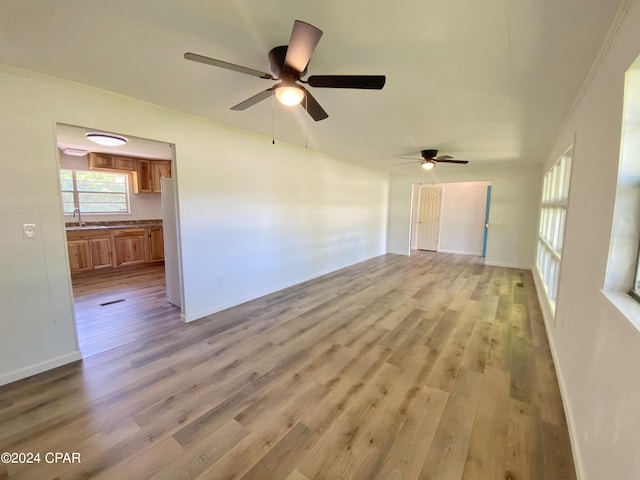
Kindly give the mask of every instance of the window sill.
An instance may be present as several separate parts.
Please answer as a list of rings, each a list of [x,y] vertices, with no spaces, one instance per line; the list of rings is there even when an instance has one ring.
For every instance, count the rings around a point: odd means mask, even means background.
[[[607,300],[639,331],[640,331],[640,303],[631,297],[629,294],[618,291],[608,290],[601,290],[601,291]]]

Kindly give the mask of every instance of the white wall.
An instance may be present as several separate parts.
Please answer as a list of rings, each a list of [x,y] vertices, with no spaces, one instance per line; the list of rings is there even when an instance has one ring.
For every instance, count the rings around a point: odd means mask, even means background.
[[[443,203],[439,250],[443,252],[481,256],[483,251],[486,201],[488,182],[466,182],[462,183],[454,183],[443,185]]]
[[[540,165],[523,164],[518,165],[497,164],[478,166],[472,164],[447,168],[437,167],[435,176],[419,169],[405,174],[392,174],[390,184],[388,236],[388,252],[408,255],[410,243],[411,201],[413,184],[421,184],[467,182],[492,183],[492,192],[486,258],[486,264],[522,268],[531,268],[532,264],[540,194]],[[481,202],[484,208],[486,188]],[[484,210],[480,216],[484,222]]]
[[[90,222],[117,221],[144,220],[153,220],[162,219],[162,207],[161,196],[158,194],[134,194],[131,175],[128,175],[129,200],[130,206],[130,213],[126,214],[90,214],[86,213],[82,214],[82,220]],[[67,155],[60,153],[59,158],[60,167],[64,169],[81,170],[89,170],[88,161],[88,156],[76,157]],[[65,222],[72,222],[77,221],[77,217],[72,217],[72,215],[65,215]]]
[[[443,203],[439,250],[444,252],[482,256],[484,236],[485,212],[488,182],[466,182],[447,184],[443,186]]]
[[[584,480],[600,480],[605,478],[640,479],[640,383],[638,373],[640,362],[640,332],[602,293],[609,249],[621,140],[625,72],[640,53],[640,2],[634,0],[598,68],[596,75],[568,118],[546,160],[546,169],[560,156],[575,134],[575,146],[562,267],[555,320],[544,310],[571,433],[573,446],[580,478]]]
[[[4,174],[0,180],[3,255],[0,260],[0,384],[79,358],[74,329],[72,300],[58,179],[55,122],[88,126],[176,144],[177,157],[174,173],[177,181],[185,297],[182,311],[188,321],[282,287],[385,253],[388,188],[388,175],[298,148],[280,144],[178,112],[98,90],[0,66],[0,137]],[[22,223],[36,223],[37,238],[23,241]]]

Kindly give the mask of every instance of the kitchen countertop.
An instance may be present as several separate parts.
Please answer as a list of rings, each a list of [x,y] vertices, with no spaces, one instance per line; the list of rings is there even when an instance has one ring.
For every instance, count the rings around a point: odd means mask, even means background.
[[[66,223],[66,231],[82,231],[91,230],[114,229],[139,228],[156,227],[162,227],[162,220],[139,220],[137,221],[111,222],[85,222],[82,226],[72,223]]]

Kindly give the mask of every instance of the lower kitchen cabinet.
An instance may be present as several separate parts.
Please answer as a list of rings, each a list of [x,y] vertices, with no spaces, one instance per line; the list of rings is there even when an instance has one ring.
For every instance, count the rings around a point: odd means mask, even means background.
[[[85,271],[113,266],[112,243],[112,238],[110,233],[105,234],[103,231],[74,231],[67,234],[67,241],[69,257],[70,269],[72,273]]]
[[[70,240],[67,242],[68,248],[69,260],[71,272],[79,272],[89,270],[92,268],[89,244],[89,240]]]
[[[90,247],[92,268],[96,269],[114,266],[113,265],[111,239],[109,236],[104,238],[94,238],[89,240]]]
[[[163,230],[159,225],[158,227],[149,227],[149,232],[148,236],[149,244],[149,261],[151,262],[164,260]]]
[[[70,268],[72,273],[82,272],[92,270],[133,265],[164,260],[163,231],[162,226],[152,225],[153,226],[116,228],[91,228],[67,231],[67,240]]]
[[[129,229],[120,229],[113,232],[115,247],[115,260],[116,266],[122,266],[143,263],[147,262],[147,246],[146,229],[142,228],[133,228]]]

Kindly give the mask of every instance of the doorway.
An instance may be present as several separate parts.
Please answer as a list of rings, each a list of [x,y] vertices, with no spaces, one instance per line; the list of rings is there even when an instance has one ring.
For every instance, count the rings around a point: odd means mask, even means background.
[[[175,192],[175,150],[173,144],[103,131],[107,144],[112,136],[120,145],[95,144],[88,139],[97,130],[66,124],[56,124],[61,195],[66,233],[70,275],[74,298],[74,312],[79,348],[84,358],[143,338],[149,328],[160,328],[162,321],[158,315],[170,322],[180,318],[182,283],[178,250],[177,196]],[[167,300],[166,284],[172,284],[174,293],[171,303]]]
[[[484,257],[490,240],[488,225],[491,183],[487,181],[477,181],[475,182],[458,182],[423,185],[415,183],[412,188],[411,216],[409,250],[424,250]]]

